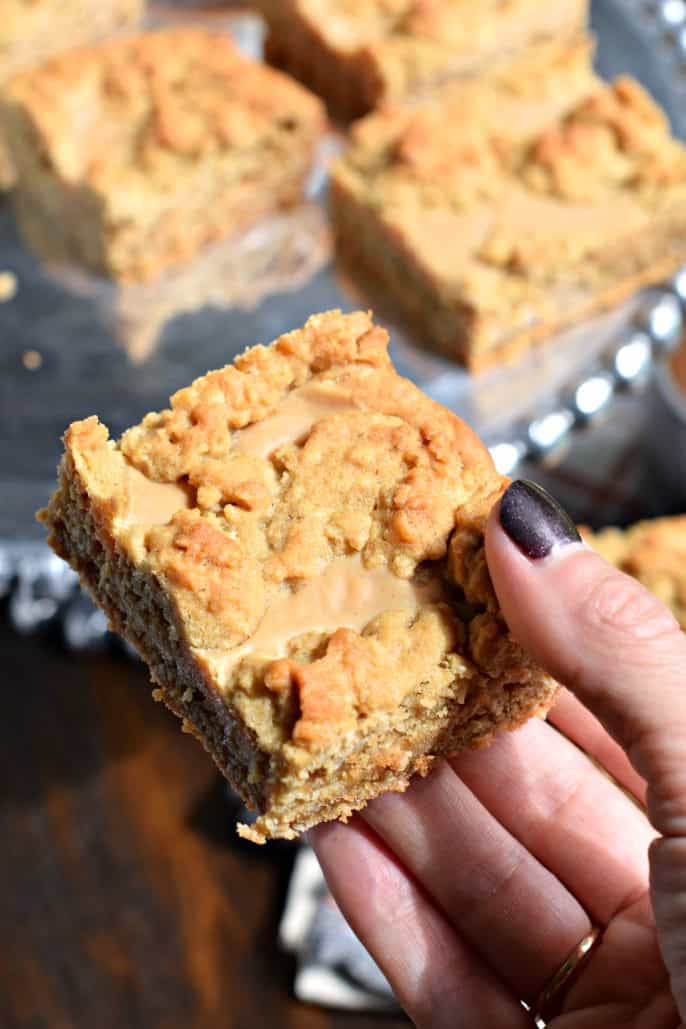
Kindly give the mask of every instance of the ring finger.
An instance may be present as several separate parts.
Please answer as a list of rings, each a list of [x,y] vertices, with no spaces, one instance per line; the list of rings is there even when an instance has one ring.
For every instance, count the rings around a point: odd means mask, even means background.
[[[416,1026],[438,1029],[526,1029],[532,1024],[515,997],[457,933],[397,858],[386,849],[373,831],[356,815],[347,825],[331,822],[310,831],[309,836],[333,894],[350,924],[384,971],[398,998]]]
[[[425,780],[416,781],[406,794],[389,794],[374,800],[361,816],[425,888],[461,936],[520,998],[535,996],[581,938],[589,932],[590,922],[583,908],[567,888],[492,816],[448,764],[442,764]]]
[[[656,835],[644,812],[591,763],[579,749],[546,723],[534,718],[516,732],[500,736],[485,755],[467,751],[450,760],[458,775],[496,820],[564,884],[590,914],[590,918],[603,926],[630,901],[648,889],[648,847]]]

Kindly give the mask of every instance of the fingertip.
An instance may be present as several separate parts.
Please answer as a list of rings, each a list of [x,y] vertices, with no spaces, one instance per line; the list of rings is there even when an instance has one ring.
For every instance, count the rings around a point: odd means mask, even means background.
[[[545,580],[553,566],[577,553],[594,553],[582,537],[570,516],[550,494],[537,484],[526,480],[515,480],[490,510],[485,531],[485,545],[487,562],[495,590],[507,621],[513,591],[517,594],[535,589],[541,592],[545,590]],[[517,584],[516,590],[511,589],[513,582]]]
[[[575,523],[566,511],[552,495],[540,485],[530,480],[522,479],[511,483],[501,498],[498,514],[500,524],[508,537],[528,559],[537,560],[545,558],[557,547],[580,542],[581,538]]]

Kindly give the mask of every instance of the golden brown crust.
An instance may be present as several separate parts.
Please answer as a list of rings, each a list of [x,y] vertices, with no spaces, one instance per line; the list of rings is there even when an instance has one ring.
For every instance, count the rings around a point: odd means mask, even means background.
[[[8,82],[4,95],[4,124],[20,175],[17,204],[20,225],[31,244],[47,259],[70,259],[123,279],[151,278],[168,264],[189,257],[203,242],[232,232],[274,208],[295,202],[311,163],[315,145],[325,126],[321,102],[283,75],[240,56],[228,36],[189,26],[137,35],[62,54],[33,69],[18,73]],[[54,219],[58,203],[76,225],[67,236]]]
[[[670,607],[682,628],[686,632],[686,516],[674,516],[640,522],[624,530],[616,528],[607,528],[595,533],[585,529],[583,534],[588,543],[606,559],[628,574],[636,578]]]
[[[566,38],[585,28],[588,6],[585,0],[570,0],[547,7],[533,0],[514,0],[506,5],[495,2],[475,4],[468,0],[331,0],[313,5],[304,0],[259,0],[258,7],[266,17],[270,30],[267,41],[268,58],[295,75],[321,95],[336,113],[348,119],[364,114],[381,103],[401,100],[419,91],[430,89],[451,77],[468,75],[542,40]]]
[[[233,366],[213,372],[173,396],[169,410],[148,416],[116,445],[95,418],[73,424],[66,434],[60,486],[44,516],[53,546],[75,566],[119,629],[140,648],[171,707],[189,720],[241,793],[264,812],[254,835],[290,835],[321,819],[347,813],[384,788],[404,788],[413,772],[427,769],[439,754],[492,737],[550,703],[556,687],[510,639],[497,607],[484,560],[483,527],[490,506],[505,486],[482,445],[464,424],[394,372],[387,355],[388,336],[364,313],[331,312],[312,317],[304,328],[242,355]],[[225,725],[243,757],[228,757],[222,734]]]
[[[671,137],[663,115],[637,83],[621,78],[613,86],[600,85],[589,76],[585,81],[586,92],[565,115],[536,125],[534,117],[523,136],[498,130],[482,114],[492,108],[501,88],[491,82],[479,103],[468,107],[478,112],[474,121],[460,109],[458,87],[450,86],[442,95],[447,107],[436,100],[409,111],[371,115],[355,128],[352,148],[333,168],[332,209],[341,254],[383,286],[414,323],[424,319],[423,337],[476,370],[509,358],[563,325],[627,296],[640,285],[660,280],[686,258],[683,229],[686,224],[686,150]],[[509,119],[507,124],[522,125],[521,119]],[[436,131],[439,117],[445,120],[441,131]]]

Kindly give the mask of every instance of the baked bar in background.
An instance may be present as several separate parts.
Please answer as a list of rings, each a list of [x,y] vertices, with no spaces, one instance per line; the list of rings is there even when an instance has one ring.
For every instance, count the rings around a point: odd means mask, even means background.
[[[91,42],[138,23],[144,11],[144,0],[45,0],[3,0],[0,12],[0,90],[4,81],[21,68],[36,64],[59,51]],[[14,174],[8,150],[0,133],[0,190],[10,188],[14,180]]]
[[[509,480],[497,474],[486,449],[463,422],[395,373],[387,353],[388,336],[366,313],[328,312],[265,347],[257,346],[174,395],[168,410],[148,415],[115,443],[95,417],[72,424],[66,433],[57,491],[43,515],[54,550],[73,565],[118,632],[132,642],[147,663],[161,696],[196,735],[246,802],[261,813],[256,825],[242,830],[252,840],[293,836],[319,821],[346,816],[383,791],[405,789],[413,772],[426,772],[438,756],[488,742],[498,730],[513,728],[550,705],[557,687],[508,636],[488,577],[483,544],[484,519]]]
[[[560,69],[553,75],[513,74],[473,86],[450,84],[423,105],[371,114],[353,127],[351,147],[332,169],[332,213],[338,248],[345,264],[373,285],[416,327],[418,338],[476,371],[510,360],[564,326],[617,303],[643,285],[659,281],[686,262],[686,149],[672,137],[666,117],[636,81],[624,77],[609,85],[572,72],[578,90],[561,91]]]
[[[295,292],[304,286],[319,272],[329,265],[332,251],[329,222],[321,204],[310,201],[262,221],[259,225],[235,238],[225,240],[204,248],[192,261],[169,271],[154,282],[119,289],[105,284],[100,302],[117,340],[133,363],[145,362],[161,342],[184,341],[188,323],[178,317],[198,312],[206,306],[218,311],[251,311],[270,296]],[[92,296],[92,283],[86,282],[85,296]],[[216,332],[216,327],[206,327],[206,333]]]
[[[653,519],[640,522],[626,529],[608,528],[593,533],[588,530],[582,530],[585,540],[606,559],[623,571],[636,578],[670,607],[682,627],[686,632],[686,515]]]
[[[505,60],[533,43],[570,36],[585,28],[588,15],[588,0],[559,0],[550,4],[535,0],[487,0],[479,3],[470,0],[283,0],[258,0],[257,6],[267,20],[269,30],[266,42],[267,58],[300,79],[327,100],[332,111],[347,119],[365,114],[383,102],[398,101],[414,93],[434,87],[449,78],[473,74],[492,62]]]
[[[322,102],[283,74],[242,57],[227,35],[185,27],[137,35],[66,53],[10,79],[3,93],[2,122],[19,175],[12,199],[23,238],[43,260],[74,264],[121,281],[148,281],[164,269],[187,260],[208,241],[231,235],[279,208],[291,206],[300,199],[325,122]]]

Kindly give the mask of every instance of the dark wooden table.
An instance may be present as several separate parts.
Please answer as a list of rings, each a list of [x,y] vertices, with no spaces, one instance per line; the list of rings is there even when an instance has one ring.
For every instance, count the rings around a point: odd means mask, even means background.
[[[198,743],[180,733],[176,720],[151,698],[145,671],[121,657],[73,657],[48,642],[18,638],[0,617],[3,696],[0,741],[0,1025],[5,1029],[210,1029],[286,1028],[294,1029],[398,1029],[409,1024],[399,1018],[378,1018],[332,1013],[296,1002],[290,992],[294,964],[275,946],[276,929],[293,855],[292,847],[277,844],[259,848],[238,840],[230,823],[231,809],[221,780]]]

